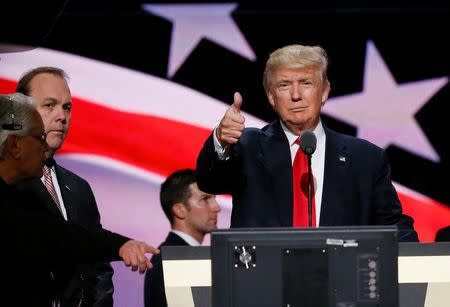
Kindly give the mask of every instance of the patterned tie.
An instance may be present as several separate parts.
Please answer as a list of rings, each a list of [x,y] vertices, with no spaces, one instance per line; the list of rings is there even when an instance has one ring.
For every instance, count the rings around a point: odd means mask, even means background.
[[[302,151],[299,146],[294,160],[293,169],[293,196],[294,200],[293,211],[293,227],[308,227],[308,166],[307,157]],[[312,197],[312,227],[315,227],[316,223],[315,205],[314,196],[314,185],[312,182],[312,189],[311,187]],[[299,138],[294,142],[299,145],[300,143]]]
[[[62,209],[53,183],[51,172],[51,168],[45,165],[44,166],[44,184],[55,203],[57,207],[61,213],[62,215]]]

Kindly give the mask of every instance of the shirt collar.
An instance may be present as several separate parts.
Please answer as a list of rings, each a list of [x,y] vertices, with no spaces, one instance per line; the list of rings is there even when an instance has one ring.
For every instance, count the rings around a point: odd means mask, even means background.
[[[183,232],[177,230],[173,230],[173,228],[171,231],[179,236],[187,243],[191,246],[199,246],[202,244],[196,240],[196,239],[189,235]]]
[[[280,120],[281,125],[284,132],[287,138],[290,145],[290,146],[294,145],[295,142],[299,136],[296,135],[286,127],[282,121]],[[321,139],[323,139],[325,136],[325,132],[320,119],[318,124],[313,131],[317,139],[317,143],[319,143]]]

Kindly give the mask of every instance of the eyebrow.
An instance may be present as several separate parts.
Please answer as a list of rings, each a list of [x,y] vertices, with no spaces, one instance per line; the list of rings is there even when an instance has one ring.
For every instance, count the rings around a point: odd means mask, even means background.
[[[48,97],[44,97],[44,101],[48,101],[49,100],[53,102],[57,103],[60,101],[56,98],[51,96],[46,96]],[[72,103],[72,100],[67,100],[69,101],[63,101],[62,104]]]

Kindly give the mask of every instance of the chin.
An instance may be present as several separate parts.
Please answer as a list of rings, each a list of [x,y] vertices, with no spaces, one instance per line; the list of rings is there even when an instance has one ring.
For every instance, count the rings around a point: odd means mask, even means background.
[[[48,142],[49,147],[49,151],[51,152],[55,152],[56,151],[62,146],[62,142],[61,141],[55,142],[50,142],[52,141]]]

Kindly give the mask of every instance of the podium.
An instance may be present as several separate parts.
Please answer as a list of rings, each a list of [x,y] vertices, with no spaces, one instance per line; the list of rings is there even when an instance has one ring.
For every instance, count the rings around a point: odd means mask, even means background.
[[[438,307],[449,306],[450,298],[450,243],[399,243],[398,248],[398,256],[395,268],[398,264],[398,299],[400,307]],[[167,300],[170,307],[208,307],[212,306],[212,295],[213,291],[211,287],[213,285],[210,254],[211,255],[210,247],[161,247]],[[360,304],[353,306],[372,306]],[[350,301],[347,306],[352,306]],[[345,306],[341,304],[335,307]]]
[[[445,307],[450,306],[450,242],[438,242],[436,243],[399,243],[398,274],[400,307]]]

